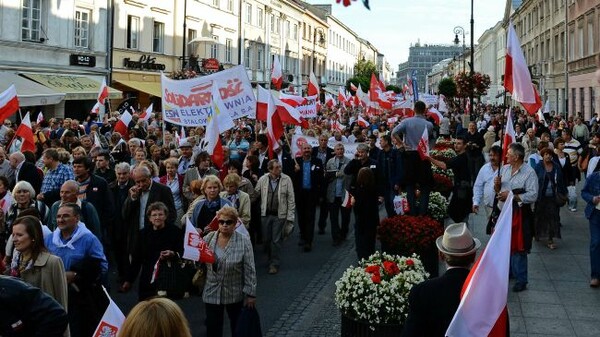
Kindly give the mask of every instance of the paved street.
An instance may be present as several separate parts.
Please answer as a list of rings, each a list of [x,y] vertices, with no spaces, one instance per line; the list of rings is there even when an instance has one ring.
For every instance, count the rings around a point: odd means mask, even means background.
[[[600,336],[600,330],[600,290],[589,288],[588,224],[583,214],[584,202],[580,200],[577,212],[572,213],[564,206],[562,210],[562,240],[556,240],[558,248],[554,251],[547,248],[544,241],[534,242],[533,249],[529,257],[529,284],[527,290],[518,294],[510,291],[508,298],[511,322],[511,337],[556,336]],[[287,241],[284,248],[281,272],[274,276],[267,274],[265,256],[258,247],[256,254],[258,277],[258,307],[265,336],[289,336],[293,337],[310,336],[340,336],[340,316],[334,303],[335,282],[348,266],[356,262],[352,237],[339,247],[332,247],[329,232],[325,235],[317,235],[313,251],[309,253],[301,253],[295,237]],[[179,301],[190,321],[194,336],[205,336],[203,320],[204,310],[200,297]],[[489,239],[485,234],[485,217],[477,215],[473,218],[475,225],[474,234],[485,243]],[[126,295],[113,293],[117,302],[127,313],[135,301],[136,296],[133,292]]]

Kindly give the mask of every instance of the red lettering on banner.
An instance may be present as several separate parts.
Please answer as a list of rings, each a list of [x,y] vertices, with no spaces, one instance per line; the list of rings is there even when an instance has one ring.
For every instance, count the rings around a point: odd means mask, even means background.
[[[210,91],[192,94],[188,96],[181,94],[173,93],[165,89],[165,102],[176,105],[181,108],[185,107],[198,106],[209,105],[212,100]]]
[[[243,86],[242,88],[243,83],[237,78],[235,78],[235,79],[227,81],[227,87],[225,88],[220,88],[219,90],[222,99],[227,99],[227,98],[236,96],[242,92],[243,92]]]

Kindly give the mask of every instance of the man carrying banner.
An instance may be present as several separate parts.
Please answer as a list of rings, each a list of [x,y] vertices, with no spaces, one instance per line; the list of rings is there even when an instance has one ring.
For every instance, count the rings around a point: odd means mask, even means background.
[[[525,151],[522,145],[517,143],[511,143],[506,154],[508,164],[502,167],[500,176],[497,176],[494,181],[494,187],[501,209],[510,191],[514,193],[513,206],[513,227],[511,243],[511,255],[510,259],[511,269],[511,274],[516,278],[516,282],[513,288],[513,292],[520,292],[525,290],[528,282],[527,273],[527,255],[531,249],[533,236],[534,232],[533,213],[531,209],[531,204],[535,203],[537,199],[538,189],[538,179],[536,174],[530,165],[524,164]]]
[[[413,287],[410,292],[409,299],[409,313],[402,332],[402,337],[420,336],[443,337],[460,303],[463,285],[469,273],[470,267],[475,259],[476,253],[481,241],[473,237],[465,223],[450,224],[446,229],[444,235],[439,237],[436,242],[440,258],[444,260],[447,266],[447,270],[444,275],[426,281]]]

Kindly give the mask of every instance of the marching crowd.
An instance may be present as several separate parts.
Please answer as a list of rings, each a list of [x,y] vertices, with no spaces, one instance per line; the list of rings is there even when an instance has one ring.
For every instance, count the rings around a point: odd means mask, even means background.
[[[352,210],[356,219],[353,227],[357,258],[366,258],[375,251],[380,205],[390,217],[396,215],[395,195],[405,191],[411,214],[426,214],[433,183],[432,165],[455,172],[449,216],[455,223],[468,222],[469,213],[484,211],[489,218],[488,232],[493,231],[495,218],[511,190],[518,206],[517,231],[521,238],[512,244],[511,273],[517,279],[513,291],[525,291],[527,284],[527,255],[533,239],[546,241],[548,249],[556,249],[561,227],[559,208],[566,203],[571,211],[578,209],[576,182],[586,180],[581,196],[587,202],[586,211],[591,230],[591,287],[600,286],[600,212],[596,207],[600,200],[600,176],[598,172],[599,116],[584,122],[581,117],[564,119],[551,112],[547,124],[514,108],[512,115],[515,139],[508,149],[504,166],[500,141],[507,127],[503,108],[479,104],[471,116],[446,112],[439,121],[429,117],[425,103],[417,101],[413,116],[389,123],[391,116],[372,114],[367,125],[357,122],[361,108],[328,111],[310,122],[310,128],[301,130],[306,135],[318,137],[318,146],[302,143],[298,154],[290,151],[289,140],[295,129],[280,140],[280,146],[270,153],[265,123],[241,118],[234,129],[224,132],[221,139],[226,162],[218,168],[205,150],[204,127],[188,128],[183,139],[175,126],[163,125],[159,114],[145,121],[135,114],[124,136],[115,131],[118,115],[108,116],[101,122],[92,116],[85,121],[53,118],[32,124],[37,151],[20,152],[20,139],[14,138],[15,128],[9,119],[0,128],[0,256],[0,270],[42,290],[67,311],[69,327],[57,335],[91,337],[108,303],[100,285],[112,288],[108,279],[109,266],[118,273],[117,291],[129,291],[137,279],[140,302],[156,296],[160,290],[155,281],[157,261],[177,261],[183,253],[183,236],[187,220],[199,231],[215,256],[215,262],[208,266],[202,296],[205,307],[208,336],[222,336],[224,311],[228,312],[232,332],[243,306],[255,307],[257,278],[253,255],[268,259],[268,274],[278,274],[286,258],[281,256],[281,245],[297,225],[299,247],[308,254],[313,249],[315,231],[322,236],[330,222],[331,245],[338,246],[349,237]],[[457,156],[447,161],[419,155],[418,147],[425,128],[433,141],[439,136],[453,142]],[[353,159],[347,157],[345,146],[358,142]],[[1,325],[0,329],[16,329],[15,325]]]

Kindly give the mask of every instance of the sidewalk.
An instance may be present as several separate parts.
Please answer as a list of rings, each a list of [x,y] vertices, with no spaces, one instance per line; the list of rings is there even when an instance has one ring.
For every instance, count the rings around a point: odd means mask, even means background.
[[[589,260],[589,235],[588,222],[583,213],[585,202],[579,198],[577,212],[570,212],[565,206],[561,210],[561,217],[563,225],[561,229],[562,239],[555,240],[558,249],[552,250],[548,249],[544,240],[534,243],[529,259],[529,282],[527,290],[516,294],[509,289],[508,300],[511,337],[562,336],[600,336],[600,289],[589,288],[590,271]],[[332,257],[331,262],[323,271],[327,270],[328,277],[321,277],[319,282],[328,281],[327,285],[322,288],[318,294],[311,294],[311,301],[302,314],[293,324],[294,328],[288,330],[287,336],[340,336],[340,315],[334,303],[335,282],[349,264],[355,263],[353,245],[350,241]],[[474,234],[486,245],[489,238],[485,233],[486,218],[480,214],[472,218],[474,225]],[[268,335],[277,335],[277,327],[273,328]]]

